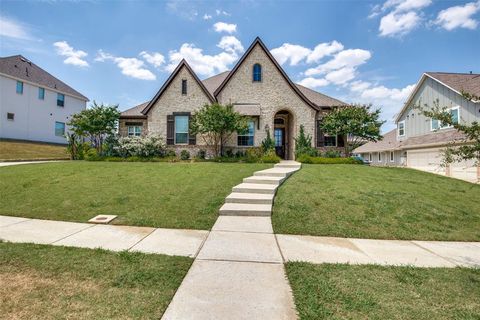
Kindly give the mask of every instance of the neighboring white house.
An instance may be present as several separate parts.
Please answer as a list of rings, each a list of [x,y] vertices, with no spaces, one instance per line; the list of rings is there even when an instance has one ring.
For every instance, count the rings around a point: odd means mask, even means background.
[[[48,142],[55,143],[66,143],[65,133],[68,131],[67,124],[72,115],[85,109],[88,98],[20,55],[0,58],[0,138]]]
[[[385,134],[384,140],[376,143],[368,143],[354,150],[356,154],[362,155],[365,159],[370,160],[372,165],[400,165],[425,171],[453,177],[473,182],[480,182],[480,166],[476,166],[474,160],[457,163],[442,167],[442,150],[451,143],[460,144],[465,143],[464,135],[451,127],[443,126],[440,121],[427,117],[415,106],[432,107],[437,101],[440,108],[447,107],[450,111],[454,119],[462,123],[480,122],[480,101],[469,101],[462,96],[463,91],[480,97],[480,74],[470,74],[430,72],[423,74],[401,111],[397,115],[395,121],[398,128]]]

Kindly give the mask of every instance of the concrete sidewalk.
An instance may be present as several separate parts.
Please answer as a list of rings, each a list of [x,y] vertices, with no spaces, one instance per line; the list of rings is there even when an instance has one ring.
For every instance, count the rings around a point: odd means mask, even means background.
[[[107,225],[33,219],[7,216],[0,216],[0,239],[5,241],[60,245],[89,248],[99,248],[116,251],[126,250],[160,254],[185,256],[207,260],[230,260],[250,262],[280,263],[284,261],[303,261],[317,264],[329,263],[400,265],[408,265],[420,267],[480,267],[480,242],[415,241],[362,239],[273,234],[270,217],[219,216],[211,232],[204,230],[189,230]],[[199,253],[200,249],[204,243],[203,250]]]
[[[104,225],[70,222],[30,219],[5,216],[0,216],[0,239],[12,242],[26,242],[42,244],[60,245],[87,248],[100,248],[108,250],[119,251],[125,250],[161,254],[196,257],[199,249],[208,235],[208,231],[200,230],[187,230],[126,226]]]

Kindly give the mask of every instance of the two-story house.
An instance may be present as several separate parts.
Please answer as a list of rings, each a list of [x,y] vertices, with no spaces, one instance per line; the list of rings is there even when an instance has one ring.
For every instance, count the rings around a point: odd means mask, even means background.
[[[68,129],[67,124],[72,115],[85,109],[88,98],[22,56],[0,57],[0,138],[36,141],[66,144],[65,134]]]
[[[343,142],[340,137],[324,135],[319,127],[323,115],[335,106],[346,105],[343,102],[292,82],[286,73],[272,55],[260,38],[256,38],[231,71],[227,71],[201,81],[186,61],[182,61],[151,100],[123,112],[120,117],[119,133],[123,136],[139,136],[148,133],[157,134],[165,138],[167,144],[178,152],[187,148],[193,155],[200,149],[205,149],[203,140],[189,133],[189,120],[192,113],[207,104],[217,102],[221,104],[232,104],[235,110],[249,118],[249,132],[233,135],[226,147],[235,151],[261,145],[261,141],[265,138],[267,130],[275,141],[277,154],[286,159],[294,159],[294,141],[300,131],[300,126],[304,127],[306,133],[312,137],[312,144],[321,150],[343,148]]]
[[[473,160],[453,163],[447,166],[442,166],[442,150],[448,145],[453,143],[459,145],[466,143],[464,135],[453,128],[442,124],[439,120],[426,117],[417,106],[432,108],[437,103],[440,108],[447,108],[455,121],[468,124],[474,121],[480,122],[480,101],[471,101],[463,97],[462,93],[465,92],[473,95],[480,96],[480,74],[472,74],[433,72],[428,72],[423,74],[416,86],[401,110],[395,118],[397,128],[385,134],[383,140],[376,143],[368,143],[354,150],[354,153],[361,155],[373,165],[383,165],[404,166],[475,182],[480,181],[480,168]]]

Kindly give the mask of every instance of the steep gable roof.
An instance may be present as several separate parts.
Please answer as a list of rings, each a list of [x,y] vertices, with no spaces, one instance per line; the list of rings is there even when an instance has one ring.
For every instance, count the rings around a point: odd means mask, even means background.
[[[88,101],[89,99],[68,85],[38,66],[21,55],[17,55],[13,56],[0,58],[0,73],[19,79],[33,83],[39,86],[70,95],[85,101]]]
[[[426,72],[426,75],[449,87],[455,91],[459,93],[466,92],[473,95],[480,96],[480,74],[451,73],[439,72]]]
[[[154,97],[146,106],[141,113],[146,115],[149,111],[162,95],[172,82],[183,67],[185,67],[192,76],[211,102],[214,103],[215,99],[200,80],[193,70],[186,61],[187,60],[183,59],[182,60],[162,86]]]
[[[417,83],[414,89],[409,96],[401,110],[397,114],[395,118],[395,122],[397,122],[405,111],[425,80],[429,78],[437,82],[456,93],[462,96],[462,91],[479,96],[480,96],[480,74],[451,73],[439,72],[424,72],[421,77]],[[479,103],[480,101],[474,101],[475,103]]]
[[[202,82],[213,97],[215,91],[222,83],[231,71],[225,71],[221,73],[213,76],[206,79],[202,80]]]
[[[332,107],[348,105],[346,103],[339,100],[323,94],[321,93],[306,87],[299,84],[295,84],[295,85],[304,95],[307,98],[314,103],[319,107]]]
[[[214,94],[215,98],[222,90],[239,68],[255,47],[257,45],[259,45],[271,61],[293,90],[305,103],[316,110],[320,110],[320,108],[314,103],[305,97],[305,96],[297,86],[293,83],[285,72],[279,64],[259,37],[257,37],[247,50],[224,80],[219,87],[215,90]]]

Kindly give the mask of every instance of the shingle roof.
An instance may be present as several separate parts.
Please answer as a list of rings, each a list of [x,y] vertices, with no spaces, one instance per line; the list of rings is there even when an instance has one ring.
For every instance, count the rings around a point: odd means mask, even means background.
[[[355,149],[354,152],[357,153],[374,152],[390,150],[398,148],[400,144],[397,140],[396,131],[396,129],[395,129],[388,132],[383,136],[383,140],[381,140],[377,142],[369,142]]]
[[[213,96],[215,91],[230,73],[230,71],[226,71],[219,74],[213,76],[209,78],[202,80],[202,82],[207,89],[212,95]]]
[[[329,107],[345,105],[346,103],[313,90],[298,84],[294,84],[302,93],[308,99],[313,103],[320,107]],[[213,95],[215,91],[226,78],[231,71],[226,71],[221,73],[203,80],[201,81],[207,90]],[[142,115],[141,111],[145,108],[148,102],[142,104],[134,107],[122,112],[121,117],[135,116],[140,116]]]
[[[303,93],[305,97],[315,104],[320,107],[330,107],[341,106],[346,105],[346,103],[339,100],[323,94],[303,86],[299,84],[295,84],[296,87]]]
[[[456,130],[450,130],[434,132],[424,135],[408,138],[402,141],[397,141],[397,136],[396,129],[394,129],[385,134],[383,140],[376,142],[369,142],[359,147],[354,150],[355,153],[363,153],[407,149],[431,145],[444,145],[453,142],[461,142],[465,140],[465,135]]]
[[[121,117],[126,117],[124,118],[133,117],[140,117],[145,118],[146,116],[140,112],[148,105],[149,101],[148,101],[141,104],[121,112]]]
[[[16,78],[37,84],[42,87],[47,88],[77,97],[88,102],[89,99],[74,89],[24,57],[20,55],[16,55],[14,56],[0,58],[0,73]]]
[[[462,141],[465,139],[465,135],[457,130],[451,129],[453,130],[440,131],[420,136],[408,138],[401,143],[401,148],[407,149],[411,147],[418,146],[436,144],[442,144],[446,143]]]
[[[476,96],[480,96],[480,74],[451,73],[439,72],[426,72],[426,74],[433,78],[434,78],[455,90],[459,92],[465,92],[476,95]]]

